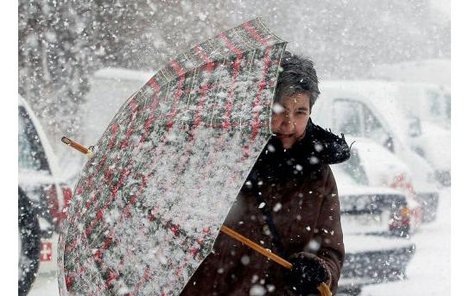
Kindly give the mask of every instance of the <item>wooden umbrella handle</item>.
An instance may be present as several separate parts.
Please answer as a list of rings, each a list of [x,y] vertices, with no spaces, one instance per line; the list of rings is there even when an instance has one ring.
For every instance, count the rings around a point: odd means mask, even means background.
[[[244,244],[265,256],[271,259],[282,266],[288,269],[292,269],[292,263],[291,263],[267,249],[247,238],[234,230],[224,225],[223,224],[220,230],[224,233],[238,241]],[[317,288],[320,292],[320,296],[333,296],[328,285],[322,282]]]
[[[269,250],[263,247],[247,238],[230,228],[222,224],[221,231],[224,233],[244,244],[265,256],[271,259],[282,266],[288,269],[292,269],[292,264],[279,256],[273,253]]]
[[[76,142],[67,137],[63,136],[61,140],[62,142],[71,147],[90,157],[94,154],[93,153],[91,150]]]

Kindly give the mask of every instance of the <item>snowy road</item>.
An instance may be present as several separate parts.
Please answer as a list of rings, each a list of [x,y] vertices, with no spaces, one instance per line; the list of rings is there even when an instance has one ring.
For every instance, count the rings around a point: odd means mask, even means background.
[[[450,223],[451,219],[450,212],[450,189],[441,190],[441,196],[438,215],[436,221],[423,225],[420,231],[411,239],[416,245],[416,252],[407,270],[408,279],[402,281],[365,287],[360,296],[412,295],[443,296],[450,295]],[[39,277],[34,284],[33,288],[29,295],[36,296],[54,296],[59,295],[58,291],[57,280],[52,276],[48,277]]]
[[[423,225],[419,232],[414,235],[411,240],[416,244],[416,251],[415,255],[407,269],[408,278],[403,281],[365,287],[360,295],[363,296],[413,295],[442,296],[450,295],[450,244],[451,240],[450,189],[441,190],[441,193],[438,216],[434,222]]]
[[[51,276],[49,277],[38,277],[33,285],[32,289],[28,295],[41,296],[55,296],[59,295],[57,279],[55,277]]]

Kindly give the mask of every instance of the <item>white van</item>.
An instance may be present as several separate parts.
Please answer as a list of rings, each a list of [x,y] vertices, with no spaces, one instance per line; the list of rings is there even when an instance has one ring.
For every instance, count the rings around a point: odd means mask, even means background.
[[[434,220],[439,195],[434,176],[434,171],[428,162],[410,147],[407,134],[413,124],[400,108],[394,103],[395,97],[393,91],[393,85],[387,82],[371,81],[323,81],[320,85],[321,94],[313,108],[311,117],[314,122],[326,128],[330,128],[336,133],[343,133],[350,136],[357,137],[369,138],[388,149],[406,163],[410,170],[413,187],[416,192],[417,199],[423,207],[423,221],[427,222]]]
[[[450,186],[451,180],[451,166],[450,149],[451,135],[450,131],[451,119],[451,99],[450,90],[445,87],[427,83],[393,83],[393,87],[397,95],[391,99],[391,103],[401,106],[408,118],[410,118],[414,128],[408,134],[409,142],[413,150],[427,160],[434,169],[436,178],[443,186]]]

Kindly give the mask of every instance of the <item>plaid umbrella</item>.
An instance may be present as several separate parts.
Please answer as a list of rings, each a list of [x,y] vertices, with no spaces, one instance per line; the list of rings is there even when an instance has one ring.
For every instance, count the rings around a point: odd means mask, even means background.
[[[179,55],[159,71],[121,107],[96,145],[94,154],[85,166],[77,183],[60,239],[59,248],[59,288],[61,295],[75,294],[98,295],[130,294],[135,295],[177,295],[203,260],[211,250],[216,237],[251,168],[271,135],[270,124],[273,93],[276,85],[280,61],[287,43],[270,32],[260,19],[254,19],[206,41]]]

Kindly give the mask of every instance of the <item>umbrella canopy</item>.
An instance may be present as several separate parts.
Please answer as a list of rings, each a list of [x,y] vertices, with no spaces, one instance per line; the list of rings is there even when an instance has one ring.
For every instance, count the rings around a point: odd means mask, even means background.
[[[287,43],[270,32],[260,19],[254,19],[206,41],[179,55],[159,71],[121,107],[96,145],[94,155],[86,164],[77,183],[60,239],[59,248],[59,289],[61,294],[112,295],[120,294],[145,295],[178,295],[193,273],[211,250],[216,237],[251,168],[271,135],[270,122],[274,89],[276,85],[280,61]]]

